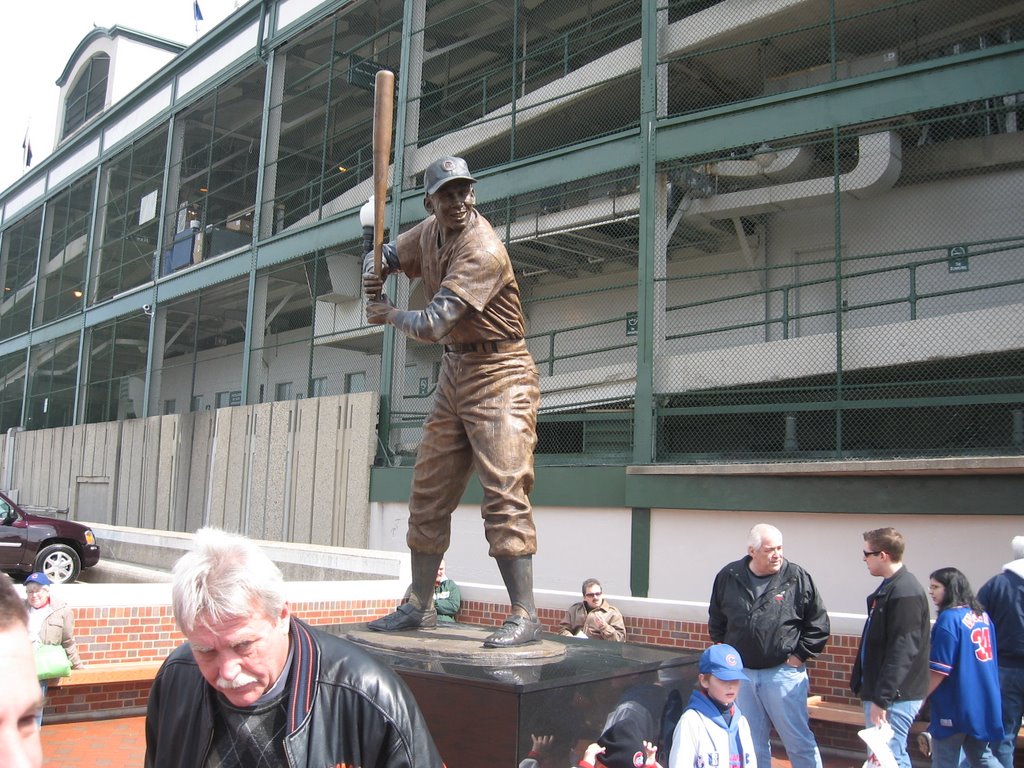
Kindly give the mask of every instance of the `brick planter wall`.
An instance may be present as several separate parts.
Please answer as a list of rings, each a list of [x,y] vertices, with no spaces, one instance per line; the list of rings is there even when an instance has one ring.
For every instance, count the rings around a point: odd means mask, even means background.
[[[819,695],[838,703],[859,705],[859,701],[849,689],[849,679],[860,636],[832,634],[824,653],[809,663],[811,695]],[[626,641],[701,652],[710,643],[706,622],[684,621],[648,618],[633,618],[625,616]],[[507,611],[507,605],[469,601],[463,601],[458,617],[460,622],[488,626],[499,626]],[[541,608],[537,612],[546,631],[557,632],[565,611]]]
[[[175,624],[170,606],[145,606],[141,607],[86,607],[76,609],[75,637],[83,663],[87,665],[123,662],[161,660],[185,640]],[[145,708],[151,685],[150,681],[139,681],[49,688],[44,715],[46,722],[61,722],[138,714]],[[394,607],[394,600],[369,601],[322,601],[293,603],[295,613],[310,624],[358,623],[371,620],[387,613]]]
[[[76,610],[76,639],[84,664],[93,664],[162,659],[185,639],[176,628],[169,605],[141,607],[84,607]],[[88,717],[136,714],[145,706],[150,686],[149,682],[137,682],[53,688],[49,692],[46,711],[48,721],[83,719]],[[854,704],[858,703],[848,690],[848,680],[859,637],[847,635],[833,635],[824,654],[810,663],[811,691],[833,701]],[[701,651],[709,643],[706,623],[663,619],[625,617],[627,641],[691,651]],[[371,620],[387,613],[396,605],[394,600],[298,601],[291,606],[295,614],[312,625],[355,623]],[[465,623],[498,627],[506,615],[507,605],[465,600],[458,618]],[[860,748],[855,734],[849,739],[849,729],[821,729],[822,746],[832,745],[846,749]],[[539,617],[547,630],[557,633],[564,611],[540,608]]]

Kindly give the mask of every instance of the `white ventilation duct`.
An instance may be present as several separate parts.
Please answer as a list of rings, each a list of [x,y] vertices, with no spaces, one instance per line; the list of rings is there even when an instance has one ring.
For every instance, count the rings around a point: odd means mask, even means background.
[[[809,207],[829,202],[834,193],[834,177],[830,175],[811,179],[693,199],[685,213],[686,218],[698,217],[707,220],[729,219],[734,217]],[[861,199],[876,195],[891,188],[900,176],[902,166],[900,138],[893,130],[859,136],[859,156],[857,166],[839,177],[839,193]],[[737,176],[738,167],[729,166]]]
[[[747,178],[752,177],[760,177],[770,181],[788,181],[800,178],[809,170],[814,158],[814,150],[808,147],[798,147],[775,151],[768,147],[762,147],[748,160],[726,160],[707,164],[698,168],[700,172],[710,176]]]

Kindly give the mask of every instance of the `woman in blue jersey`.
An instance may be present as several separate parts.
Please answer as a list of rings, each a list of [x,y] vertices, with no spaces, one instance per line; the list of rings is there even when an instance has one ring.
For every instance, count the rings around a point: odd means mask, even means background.
[[[972,768],[1001,768],[988,746],[989,741],[998,742],[1002,735],[1000,695],[994,628],[989,617],[975,597],[967,579],[958,569],[948,567],[937,570],[930,575],[929,593],[939,612],[931,634],[929,694],[931,707],[929,731],[932,737],[932,768],[958,768],[961,750]]]

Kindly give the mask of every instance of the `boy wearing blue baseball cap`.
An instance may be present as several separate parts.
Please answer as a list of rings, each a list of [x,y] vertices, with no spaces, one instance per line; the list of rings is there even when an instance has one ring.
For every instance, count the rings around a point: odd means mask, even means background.
[[[703,653],[699,663],[698,688],[693,692],[674,732],[667,768],[756,768],[755,754],[748,724],[735,702],[741,681],[747,681],[740,655],[731,645],[718,644],[709,647]]]

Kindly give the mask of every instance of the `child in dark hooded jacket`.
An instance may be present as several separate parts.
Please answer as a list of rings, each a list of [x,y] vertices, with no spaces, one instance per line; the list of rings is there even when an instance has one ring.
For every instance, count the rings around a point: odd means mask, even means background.
[[[706,649],[700,659],[698,676],[699,688],[692,693],[690,700],[674,731],[667,768],[756,768],[756,760],[748,723],[734,702],[741,682],[747,680],[739,653],[731,645],[719,644]]]

